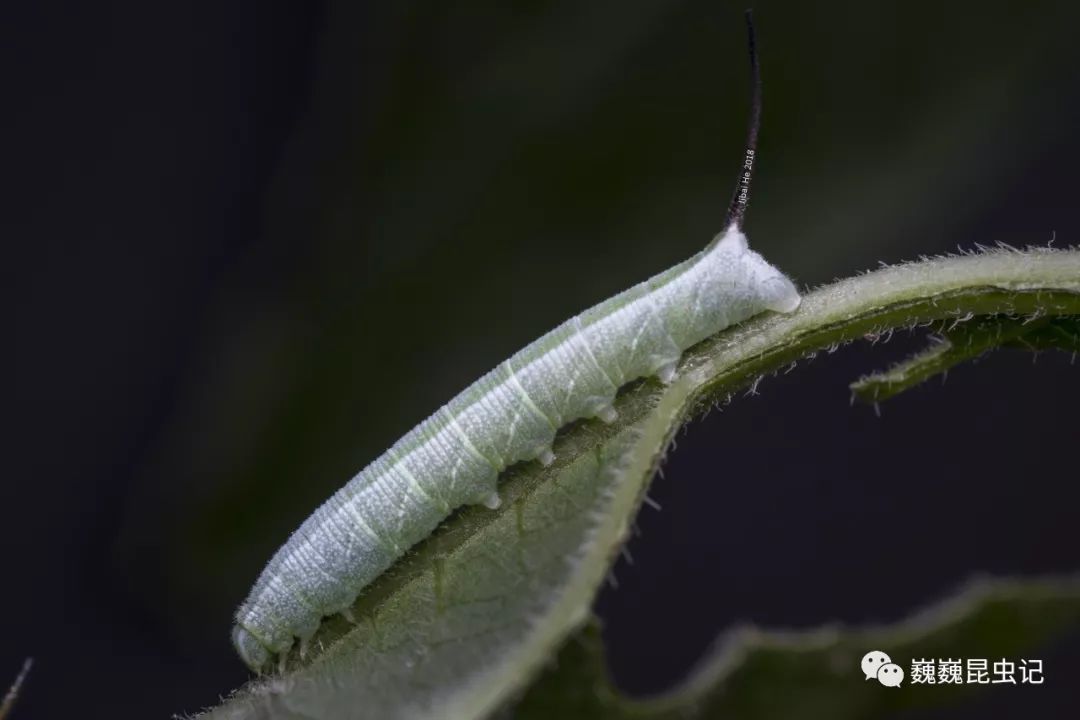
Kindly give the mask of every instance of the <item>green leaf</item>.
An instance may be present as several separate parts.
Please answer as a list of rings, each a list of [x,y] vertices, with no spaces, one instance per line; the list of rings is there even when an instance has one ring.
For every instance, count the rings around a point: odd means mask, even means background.
[[[1080,323],[1075,317],[1025,317],[992,316],[962,323],[955,320],[942,323],[939,333],[927,349],[885,371],[863,377],[849,385],[856,398],[868,403],[876,403],[890,398],[936,375],[946,373],[949,368],[999,347],[1036,351],[1048,349],[1058,349],[1076,352],[1080,347]]]
[[[561,432],[554,447],[559,460],[548,469],[532,463],[512,467],[501,481],[502,507],[496,512],[473,506],[458,512],[364,592],[352,610],[355,626],[340,616],[326,620],[303,658],[293,650],[280,674],[255,681],[206,716],[213,718],[320,718],[324,717],[423,718],[467,718],[487,716],[523,691],[571,633],[587,620],[592,600],[626,534],[653,472],[674,433],[687,419],[744,386],[822,348],[904,327],[949,319],[960,324],[984,316],[1047,317],[1080,316],[1080,251],[1035,250],[1022,253],[994,251],[972,256],[942,258],[887,268],[824,287],[806,295],[800,310],[787,316],[767,313],[704,342],[684,355],[677,380],[665,388],[653,381],[638,382],[621,393],[616,404],[620,419],[608,427],[593,421],[575,423]]]
[[[964,323],[955,321],[943,323],[937,335],[932,336],[933,343],[925,350],[895,365],[886,371],[865,376],[849,385],[856,398],[868,403],[874,403],[888,399],[964,361],[975,358],[996,347],[1007,346],[1041,330],[1050,322],[1051,318],[1023,318],[992,316]]]
[[[893,625],[865,628],[830,626],[808,631],[772,632],[747,625],[725,634],[680,687],[656,697],[635,700],[622,695],[607,677],[599,631],[594,624],[562,648],[554,669],[544,674],[514,709],[515,720],[582,720],[736,718],[741,720],[802,719],[860,720],[915,707],[953,703],[991,686],[970,684],[911,687],[910,667],[912,659],[987,659],[991,670],[993,662],[1004,658],[1019,666],[1020,659],[1040,659],[1038,653],[1050,639],[1080,623],[1080,577],[1001,580],[980,580],[970,583],[949,599]],[[885,651],[906,673],[900,689],[886,688],[860,672],[860,659],[871,650]]]
[[[1070,317],[1054,317],[1039,323],[1023,335],[1003,344],[1006,347],[1037,351],[1047,349],[1056,349],[1070,352],[1074,354],[1080,350],[1080,318]]]

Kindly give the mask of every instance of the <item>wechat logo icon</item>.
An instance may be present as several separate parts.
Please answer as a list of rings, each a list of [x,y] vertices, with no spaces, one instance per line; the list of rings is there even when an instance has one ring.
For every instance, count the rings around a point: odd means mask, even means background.
[[[865,676],[864,680],[875,678],[883,685],[889,687],[899,687],[904,679],[904,671],[900,666],[892,662],[891,658],[884,652],[874,650],[865,654],[862,659],[860,665],[862,671]]]

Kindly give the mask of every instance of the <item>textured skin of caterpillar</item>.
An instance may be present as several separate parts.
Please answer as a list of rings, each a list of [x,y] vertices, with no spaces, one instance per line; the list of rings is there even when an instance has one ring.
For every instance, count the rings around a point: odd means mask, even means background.
[[[503,362],[409,432],[319,507],[274,555],[237,612],[232,638],[240,657],[257,673],[300,638],[302,648],[326,616],[348,612],[361,590],[428,534],[457,507],[477,503],[498,508],[497,476],[511,464],[534,459],[548,465],[554,458],[551,449],[557,429],[579,418],[596,417],[608,422],[615,420],[613,401],[620,386],[652,374],[669,383],[683,351],[725,328],[767,310],[787,313],[796,309],[801,301],[794,283],[748,247],[746,237],[734,223],[697,255],[573,317]]]

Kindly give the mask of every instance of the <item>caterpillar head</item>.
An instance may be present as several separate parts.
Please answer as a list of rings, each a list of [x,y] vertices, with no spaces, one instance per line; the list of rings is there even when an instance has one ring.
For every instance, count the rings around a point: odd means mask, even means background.
[[[233,627],[232,636],[233,644],[237,652],[248,667],[256,672],[261,672],[262,668],[271,660],[271,652],[258,638],[241,625],[237,624]]]

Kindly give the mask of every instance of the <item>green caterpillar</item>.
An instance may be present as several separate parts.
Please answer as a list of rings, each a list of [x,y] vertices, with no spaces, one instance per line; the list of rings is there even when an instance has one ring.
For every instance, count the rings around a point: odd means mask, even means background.
[[[275,656],[312,637],[324,616],[347,612],[360,591],[461,505],[481,503],[492,509],[498,507],[497,478],[506,467],[521,461],[553,462],[552,443],[558,429],[575,420],[594,416],[608,423],[615,419],[614,398],[622,385],[653,374],[666,383],[673,379],[683,351],[732,324],[767,310],[790,313],[801,300],[794,284],[749,247],[740,225],[747,205],[760,113],[760,86],[751,25],[750,48],[754,96],[746,158],[723,231],[697,255],[573,317],[512,356],[430,416],[359,473],[312,514],[271,559],[237,613],[232,639],[242,659],[258,672]]]

